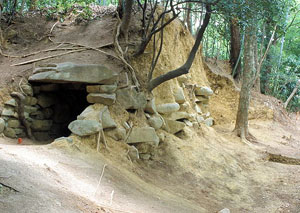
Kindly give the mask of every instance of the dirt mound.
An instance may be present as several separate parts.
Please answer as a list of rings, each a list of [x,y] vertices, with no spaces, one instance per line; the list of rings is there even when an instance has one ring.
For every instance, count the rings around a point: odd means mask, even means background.
[[[215,120],[216,124],[235,123],[238,107],[240,86],[236,83],[230,74],[231,70],[229,63],[225,61],[214,60],[212,59],[208,59],[204,66],[208,80],[209,80],[211,88],[214,90],[214,94],[209,101],[209,105],[212,115]],[[250,102],[249,113],[249,120],[256,119],[273,119],[274,115],[275,105],[271,98],[252,92],[252,97]]]

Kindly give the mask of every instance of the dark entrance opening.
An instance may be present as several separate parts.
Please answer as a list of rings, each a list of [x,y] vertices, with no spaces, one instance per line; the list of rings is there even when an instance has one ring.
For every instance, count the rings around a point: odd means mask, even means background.
[[[71,132],[69,131],[68,127],[69,123],[77,119],[77,116],[89,105],[86,99],[87,95],[86,88],[86,84],[54,84],[36,83],[32,84],[34,91],[34,96],[37,100],[37,104],[38,110],[29,114],[33,120],[32,124],[32,128],[33,134],[36,140],[43,141],[48,141],[64,136],[69,136]]]

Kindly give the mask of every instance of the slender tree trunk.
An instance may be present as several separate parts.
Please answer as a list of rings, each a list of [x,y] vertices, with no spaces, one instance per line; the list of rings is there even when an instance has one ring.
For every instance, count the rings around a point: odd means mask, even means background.
[[[186,22],[187,20],[187,26],[191,34],[193,33],[192,24],[192,16],[191,11],[192,7],[192,3],[186,3],[188,4],[187,17]]]
[[[230,20],[230,27],[231,37],[230,56],[230,63],[233,71],[236,65],[237,66],[233,77],[236,79],[238,79],[240,78],[241,70],[241,62],[242,61],[238,60],[240,54],[241,48],[241,41],[240,30],[238,24],[238,22],[236,18],[234,18]]]
[[[126,44],[128,41],[128,36],[129,28],[131,17],[132,10],[133,4],[133,0],[126,0],[125,3],[124,13],[122,19],[121,27],[121,31],[123,34],[125,38]]]
[[[183,65],[177,69],[168,72],[164,74],[157,77],[149,82],[148,87],[148,91],[151,91],[158,86],[163,83],[167,81],[180,76],[189,72],[190,68],[191,67],[202,40],[205,31],[210,19],[211,15],[211,8],[210,4],[206,4],[206,12],[204,20],[202,25],[199,31],[198,32],[197,37],[190,53],[187,60],[184,65]]]
[[[22,0],[22,2],[20,10],[20,14],[23,14],[24,7],[26,2],[26,0]]]
[[[296,86],[288,98],[284,104],[284,108],[288,108],[287,107],[289,103],[292,99],[296,93],[300,85],[300,80],[298,80],[296,84]]]
[[[256,42],[255,27],[250,25],[246,27],[245,37],[244,60],[244,70],[242,76],[242,87],[240,93],[239,103],[236,121],[235,128],[234,130],[236,131],[237,135],[241,137],[242,140],[246,142],[248,140],[246,140],[249,135],[248,124],[248,114],[250,99],[250,93],[252,85],[252,81],[255,74],[254,50],[254,42]]]
[[[254,56],[255,68],[257,72],[257,77],[254,81],[254,90],[259,93],[261,92],[260,87],[260,74],[259,61],[258,50],[257,41],[255,41],[254,48]]]

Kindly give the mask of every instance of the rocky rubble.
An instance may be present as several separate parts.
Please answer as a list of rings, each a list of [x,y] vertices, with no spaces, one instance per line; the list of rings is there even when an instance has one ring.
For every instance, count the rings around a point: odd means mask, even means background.
[[[111,138],[116,141],[122,141],[129,145],[129,155],[133,159],[140,159],[149,160],[159,143],[164,141],[166,137],[166,133],[177,135],[186,128],[193,128],[203,124],[208,126],[212,126],[214,122],[210,115],[208,108],[209,99],[213,92],[208,86],[188,85],[185,76],[178,78],[179,86],[171,91],[174,97],[175,102],[162,103],[156,104],[155,97],[147,98],[145,92],[138,92],[135,87],[129,85],[126,87],[119,88],[118,84],[120,76],[104,67],[99,65],[78,65],[71,63],[62,63],[36,68],[33,75],[29,79],[32,85],[28,84],[22,85],[22,91],[26,95],[25,102],[24,113],[26,120],[30,122],[31,128],[36,139],[41,140],[47,140],[62,136],[61,129],[68,127],[72,134],[82,137],[98,134],[103,131],[106,136]],[[4,104],[0,120],[0,133],[4,133],[5,136],[13,138],[26,136],[25,129],[18,119],[17,108],[17,104],[15,100],[11,99]],[[115,110],[112,111],[113,106],[119,106],[133,116],[136,110],[144,112],[146,120],[138,126],[132,126],[128,120],[122,123],[118,120],[113,119],[118,117]],[[72,108],[76,108],[76,103],[72,105],[67,104],[68,100],[83,91],[85,92],[86,103],[87,107],[83,108],[72,121],[70,115]],[[73,92],[61,97],[60,93],[66,90]]]

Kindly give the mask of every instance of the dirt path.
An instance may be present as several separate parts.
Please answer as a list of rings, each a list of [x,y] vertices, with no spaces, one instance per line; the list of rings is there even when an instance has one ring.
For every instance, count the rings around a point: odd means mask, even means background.
[[[15,189],[4,195],[0,195],[0,208],[2,213],[25,212],[51,212],[55,213],[78,212],[139,212],[143,213],[150,212],[199,212],[188,205],[172,201],[172,196],[168,201],[158,195],[154,195],[146,192],[131,180],[121,174],[114,166],[109,164],[99,155],[93,152],[83,153],[78,150],[59,150],[48,145],[30,145],[30,141],[25,141],[25,145],[15,145],[15,141],[1,138],[0,141],[0,182]],[[99,180],[103,170],[104,164],[106,166],[99,186]]]

